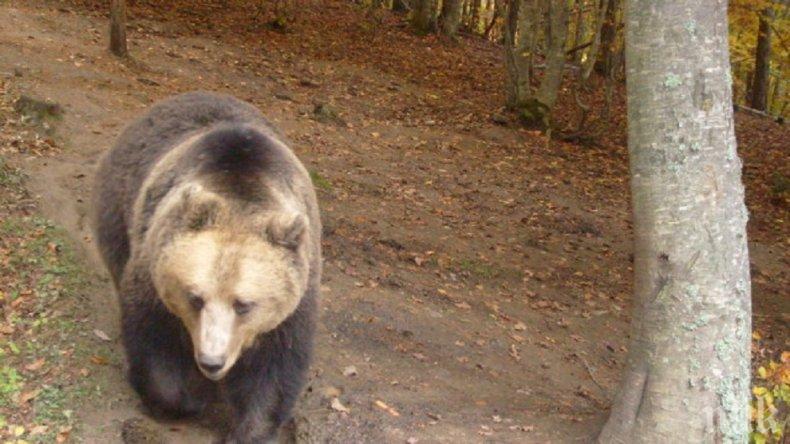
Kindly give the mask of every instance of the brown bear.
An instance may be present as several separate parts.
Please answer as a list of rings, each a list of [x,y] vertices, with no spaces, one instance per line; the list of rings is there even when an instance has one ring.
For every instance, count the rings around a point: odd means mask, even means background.
[[[289,420],[292,408],[304,384],[311,356],[321,272],[320,222],[318,206],[309,174],[272,125],[252,106],[229,96],[195,91],[173,97],[152,106],[149,112],[126,128],[100,164],[96,180],[94,231],[98,247],[118,292],[122,313],[122,335],[128,363],[128,379],[152,414],[178,418],[198,414],[217,393],[233,410],[233,422],[225,443],[256,443],[276,441],[280,425]]]

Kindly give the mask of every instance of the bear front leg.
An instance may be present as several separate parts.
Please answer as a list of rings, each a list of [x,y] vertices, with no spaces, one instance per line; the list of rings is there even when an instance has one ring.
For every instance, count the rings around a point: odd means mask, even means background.
[[[231,371],[224,382],[224,392],[227,400],[234,410],[234,422],[231,431],[223,442],[230,444],[277,443],[280,428],[290,420],[293,408],[306,380],[312,349],[314,298],[306,298],[294,314],[276,329],[260,338],[255,346],[247,350]]]
[[[199,414],[207,404],[213,388],[210,382],[201,376],[197,369],[192,356],[190,342],[183,337],[186,333],[179,320],[169,312],[157,298],[151,285],[147,285],[139,279],[135,280],[127,279],[120,288],[122,303],[122,331],[128,366],[128,378],[131,385],[139,395],[144,404],[154,416],[172,418],[188,417]]]
[[[304,384],[306,366],[302,367],[295,367],[279,361],[286,360],[293,364],[293,350],[286,350],[278,356],[270,355],[258,361],[258,369],[244,365],[233,371],[225,383],[225,394],[234,414],[232,429],[223,442],[227,444],[278,443],[279,429],[291,419],[291,412]],[[289,367],[292,371],[288,372],[284,370]]]

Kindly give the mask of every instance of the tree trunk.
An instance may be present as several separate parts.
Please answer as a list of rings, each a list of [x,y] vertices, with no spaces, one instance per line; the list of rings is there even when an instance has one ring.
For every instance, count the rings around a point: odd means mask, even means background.
[[[521,1],[519,0],[494,0],[494,9],[491,20],[484,30],[484,36],[487,40],[491,40],[491,35],[498,19],[499,18],[504,16],[506,8],[509,8],[508,4],[514,2]],[[508,26],[506,22],[505,27],[506,29]],[[505,29],[505,33],[508,31]]]
[[[770,71],[771,49],[771,23],[774,15],[773,8],[767,7],[760,13],[759,29],[755,57],[755,66],[752,86],[751,91],[751,107],[758,110],[765,111],[767,108],[767,101]]]
[[[110,11],[110,50],[114,55],[125,58],[128,54],[126,34],[126,4],[125,0],[111,0]]]
[[[436,18],[437,0],[416,0],[415,5],[415,9],[413,13],[412,22],[413,27],[420,33],[428,33],[434,31],[436,28]]]
[[[558,89],[562,82],[565,62],[565,46],[567,41],[569,8],[568,0],[545,0],[550,22],[547,38],[546,69],[536,96],[539,102],[549,110],[553,108],[557,98]]]
[[[395,12],[403,13],[404,12],[408,12],[410,9],[406,2],[408,0],[393,0],[392,3],[392,11]]]
[[[592,61],[595,65],[596,71],[603,76],[609,73],[615,48],[617,33],[617,26],[618,22],[617,15],[620,0],[600,0],[602,7],[605,7],[605,12],[600,33],[600,40],[599,42],[600,54],[594,54],[591,52]]]
[[[461,22],[463,2],[462,0],[443,0],[441,19],[441,30],[443,35],[454,37],[458,31]]]
[[[472,32],[476,34],[480,33],[480,14],[482,6],[482,0],[471,0],[471,8],[472,8],[468,27]]]
[[[748,424],[751,317],[749,263],[745,228],[747,217],[734,131],[727,29],[727,3],[722,0],[676,0],[668,3],[651,0],[628,0],[626,15],[626,47],[629,148],[634,226],[634,314],[630,348],[623,382],[608,421],[598,438],[600,443],[747,443],[749,431]]]
[[[533,97],[530,79],[536,30],[539,16],[538,0],[512,0],[508,8],[504,34],[505,45],[506,65],[508,73],[508,106],[512,109],[519,109]]]
[[[583,44],[582,41],[586,36],[586,24],[587,20],[585,19],[584,2],[583,0],[576,1],[575,10],[575,19],[574,34],[572,48],[577,48]],[[579,62],[582,60],[583,50],[578,50],[573,53],[573,61]]]
[[[595,32],[591,46],[585,58],[582,59],[582,79],[586,81],[590,75],[597,59],[601,44],[603,29],[606,19],[607,13],[612,7],[615,0],[600,0],[600,6],[597,11],[595,26]],[[614,41],[614,35],[610,33],[615,29],[611,26],[607,31],[607,36],[606,51],[611,51]],[[614,16],[612,13],[612,18],[614,21]]]

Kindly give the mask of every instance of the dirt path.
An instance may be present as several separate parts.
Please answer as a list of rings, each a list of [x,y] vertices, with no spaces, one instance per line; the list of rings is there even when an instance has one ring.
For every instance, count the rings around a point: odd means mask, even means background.
[[[121,63],[104,51],[104,21],[45,5],[20,7],[0,3],[0,74],[8,76],[16,91],[58,102],[66,111],[55,132],[63,150],[48,156],[15,156],[31,177],[30,185],[45,212],[81,243],[87,267],[99,270],[85,218],[95,162],[125,124],[155,100],[176,92],[199,88],[229,92],[256,104],[291,137],[296,151],[315,175],[325,222],[326,265],[321,325],[312,380],[298,411],[296,437],[305,442],[501,442],[583,442],[591,439],[604,417],[625,355],[629,291],[629,230],[624,161],[614,153],[570,153],[562,147],[547,150],[531,135],[493,125],[447,126],[406,124],[393,109],[422,101],[434,92],[370,69],[346,63],[299,59],[287,50],[264,53],[207,39],[171,36],[163,24],[141,21],[134,25],[152,31],[133,40],[134,61]],[[130,442],[140,423],[167,442],[211,442],[213,423],[158,424],[146,419],[122,377],[116,304],[105,277],[95,284],[93,321],[115,341],[115,363],[102,371],[107,393],[81,412],[84,442]],[[328,103],[343,120],[322,123],[313,118],[314,102]],[[335,397],[351,411],[346,414],[329,407]]]

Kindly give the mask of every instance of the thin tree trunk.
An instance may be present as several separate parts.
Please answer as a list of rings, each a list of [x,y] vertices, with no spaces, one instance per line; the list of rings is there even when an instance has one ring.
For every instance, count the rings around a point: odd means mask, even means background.
[[[410,9],[406,2],[406,0],[392,0],[392,11],[395,12],[408,12]]]
[[[468,26],[471,31],[477,35],[480,31],[480,15],[482,4],[482,0],[471,0],[471,6],[472,10],[471,11],[470,18]]]
[[[126,34],[126,4],[125,0],[111,0],[110,11],[110,50],[114,55],[125,58],[128,54]]]
[[[593,37],[592,45],[586,54],[586,58],[582,59],[582,74],[581,78],[585,81],[588,79],[596,62],[601,45],[603,27],[606,20],[606,15],[615,0],[600,0],[600,6],[597,11],[595,26],[595,33]],[[614,37],[607,34],[607,51],[611,50],[611,46],[614,45]]]
[[[452,37],[456,35],[458,31],[461,22],[463,2],[462,0],[443,0],[442,6],[441,23],[441,28],[442,34]]]
[[[582,45],[582,41],[586,36],[586,20],[584,14],[584,0],[577,0],[575,7],[575,18],[574,35],[572,48],[576,48]],[[573,53],[573,59],[578,62],[580,61],[584,51],[579,50]]]
[[[492,32],[496,24],[498,18],[505,16],[505,9],[508,8],[508,0],[494,0],[494,9],[492,17],[484,32],[484,37],[489,40],[490,40]],[[516,2],[521,0],[510,0],[510,2]],[[507,23],[504,27],[507,28]],[[505,29],[505,33],[507,32]]]
[[[550,20],[547,38],[546,69],[536,96],[537,100],[549,110],[553,108],[557,98],[558,89],[562,82],[565,62],[565,46],[567,41],[569,8],[568,0],[545,0]]]
[[[770,71],[771,51],[771,41],[772,33],[770,25],[774,15],[773,8],[767,7],[760,13],[759,30],[755,55],[755,66],[751,92],[751,98],[750,103],[752,108],[764,111],[767,109],[767,101]]]
[[[749,263],[745,230],[747,217],[733,125],[726,2],[722,0],[676,0],[668,3],[651,0],[628,0],[626,15],[626,44],[629,151],[634,222],[634,314],[630,347],[621,390],[598,441],[602,443],[747,443],[749,431],[748,422],[751,319]]]
[[[413,15],[411,21],[413,27],[420,33],[428,33],[436,30],[436,12],[437,0],[415,0]]]
[[[508,106],[513,109],[518,109],[524,106],[533,96],[530,82],[531,74],[532,50],[534,49],[535,31],[538,19],[538,9],[537,0],[513,0],[509,6],[507,18],[504,31],[506,56],[506,65],[508,72]]]
[[[605,3],[605,12],[600,33],[600,40],[599,42],[600,54],[594,54],[591,52],[592,63],[594,63],[596,71],[602,75],[606,75],[609,71],[616,41],[618,20],[617,16],[620,0],[600,0],[603,7]]]
[[[412,25],[419,33],[426,33],[434,31],[436,28],[436,18],[437,0],[416,0],[414,14],[412,18]]]

